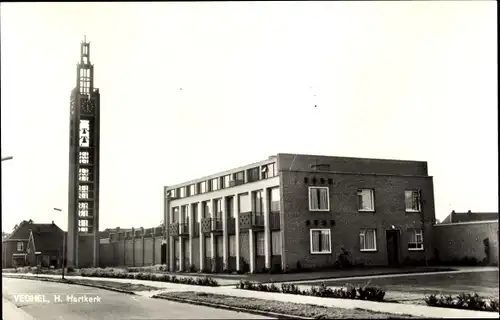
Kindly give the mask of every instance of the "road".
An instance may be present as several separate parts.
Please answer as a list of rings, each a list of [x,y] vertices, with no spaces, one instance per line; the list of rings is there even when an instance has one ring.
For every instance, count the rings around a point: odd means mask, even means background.
[[[100,319],[236,319],[273,319],[256,315],[179,303],[133,295],[125,294],[83,286],[58,283],[6,278],[2,278],[3,288],[3,298],[12,303],[36,319],[44,320],[53,319],[61,320]],[[88,297],[88,302],[79,301],[71,302],[66,300],[66,296],[81,297]],[[3,319],[10,320],[9,316],[5,314]],[[21,317],[17,315],[10,318],[18,319]],[[13,309],[12,304],[9,308],[3,309]],[[35,301],[25,301],[30,299]]]
[[[410,274],[406,275],[388,276],[373,276],[369,278],[359,279],[349,279],[329,280],[324,283],[329,286],[341,286],[347,283],[358,286],[365,284],[369,281],[371,285],[379,286],[384,288],[388,291],[404,292],[418,294],[442,293],[455,295],[463,292],[467,293],[472,292],[476,292],[480,295],[485,296],[498,296],[499,284],[499,270],[494,271],[469,272],[451,273],[439,273],[415,275]],[[319,285],[318,281],[302,281],[300,285]]]

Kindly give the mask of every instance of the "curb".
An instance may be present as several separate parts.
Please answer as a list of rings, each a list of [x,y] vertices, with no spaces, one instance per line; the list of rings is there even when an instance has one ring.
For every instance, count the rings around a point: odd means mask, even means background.
[[[66,280],[42,277],[36,278],[38,277],[21,276],[15,277],[17,276],[5,276],[3,277],[10,278],[18,279],[33,280],[44,281],[51,282],[62,283],[92,287],[110,291],[133,295],[137,294],[134,292],[116,288],[109,287],[101,285],[96,285],[83,283],[73,282],[72,280],[64,279]]]
[[[213,308],[222,309],[238,312],[241,312],[258,315],[272,317],[279,319],[309,320],[313,320],[314,318],[283,314],[267,311],[263,311],[255,309],[251,309],[236,307],[231,306],[199,301],[192,300],[186,299],[182,299],[171,297],[166,297],[158,295],[154,295],[150,298],[161,299],[181,303],[183,303],[204,306]]]

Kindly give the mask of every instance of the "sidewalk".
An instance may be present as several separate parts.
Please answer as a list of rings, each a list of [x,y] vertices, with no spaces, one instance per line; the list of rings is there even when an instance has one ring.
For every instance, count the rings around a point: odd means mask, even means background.
[[[228,286],[214,287],[209,287],[142,280],[128,279],[100,278],[96,278],[76,276],[67,276],[68,279],[86,279],[90,281],[109,281],[142,284],[157,287],[162,289],[149,292],[136,292],[136,294],[143,296],[151,297],[156,294],[164,292],[181,291],[187,291],[202,292],[246,298],[252,298],[296,303],[320,305],[320,306],[350,309],[359,308],[379,312],[391,313],[397,315],[410,315],[422,317],[443,318],[499,318],[499,314],[494,312],[485,312],[465,310],[442,308],[431,307],[424,305],[416,305],[396,303],[367,301],[344,299],[337,299],[316,297],[288,294],[243,290]],[[60,276],[54,275],[40,275],[37,277],[54,278],[60,278]],[[6,275],[17,275],[15,274],[3,274]]]

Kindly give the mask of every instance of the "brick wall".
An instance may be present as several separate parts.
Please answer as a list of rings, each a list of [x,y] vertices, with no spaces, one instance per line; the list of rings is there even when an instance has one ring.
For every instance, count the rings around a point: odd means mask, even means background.
[[[403,175],[413,175],[428,176],[427,162],[417,161],[391,160],[377,159],[353,158],[324,156],[308,155],[278,154],[278,170],[289,170],[292,164],[292,170],[302,170],[311,171],[311,165],[329,165],[329,171],[340,172],[363,173],[379,173]]]
[[[107,243],[105,244],[100,244],[99,252],[100,254],[99,265],[102,267],[115,265],[114,258],[114,251],[113,244],[111,243]]]
[[[93,254],[94,256],[93,243],[94,237],[92,236],[79,236],[78,238],[79,244],[78,255],[79,253],[78,266],[81,268],[92,267],[93,265]]]
[[[406,257],[418,258],[423,256],[425,252],[409,252],[407,248],[408,229],[415,228],[421,228],[421,213],[405,213],[404,189],[421,189],[422,203],[422,211],[425,215],[424,242],[427,249],[427,255],[431,255],[432,225],[434,217],[434,204],[433,185],[431,177],[406,177],[375,175],[337,174],[322,172],[296,172],[282,171],[280,175],[282,190],[282,221],[284,257],[285,268],[295,268],[298,260],[302,267],[319,267],[333,264],[341,252],[342,247],[350,251],[352,260],[362,262],[368,265],[387,265],[386,231],[394,225],[396,230],[400,230],[401,234],[399,255],[402,262]],[[326,228],[330,228],[332,237],[332,254],[310,255],[310,227],[306,226],[306,220],[335,221],[334,227],[327,224]],[[330,212],[309,212],[308,186],[329,186]],[[375,208],[375,213],[358,212],[357,203],[357,188],[374,188]],[[359,237],[359,231],[363,228],[377,228],[377,252],[360,252]],[[307,184],[303,181],[306,176],[310,180]],[[314,176],[317,180],[314,185],[312,181]],[[327,183],[330,178],[333,184]],[[321,178],[325,180],[321,185]]]
[[[434,247],[438,250],[440,261],[446,261],[459,260],[468,257],[473,257],[480,261],[486,257],[483,241],[487,237],[489,240],[491,262],[498,264],[499,259],[498,232],[498,221],[492,222],[480,222],[452,224],[441,224],[434,226]]]
[[[133,266],[134,262],[133,257],[134,252],[133,251],[133,240],[131,239],[126,239],[125,242],[125,266]]]
[[[144,253],[144,265],[152,265],[154,264],[153,260],[154,256],[153,246],[154,240],[153,238],[145,238],[144,241],[144,249],[143,247]]]
[[[142,255],[143,251],[142,238],[138,238],[134,239],[134,266],[143,266],[143,259]]]

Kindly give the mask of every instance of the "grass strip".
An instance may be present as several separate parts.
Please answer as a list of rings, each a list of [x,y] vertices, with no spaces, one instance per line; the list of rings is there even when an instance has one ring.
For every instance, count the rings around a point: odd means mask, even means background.
[[[308,304],[302,304],[262,299],[237,297],[225,295],[197,292],[167,292],[156,295],[160,297],[186,300],[197,302],[208,303],[251,310],[255,310],[267,312],[272,312],[287,315],[302,317],[321,319],[392,319],[396,319],[421,318],[408,315],[398,315],[387,313],[381,313],[357,308],[353,309],[331,308]]]

